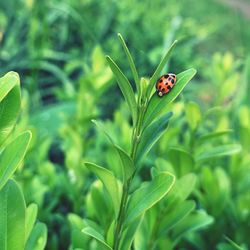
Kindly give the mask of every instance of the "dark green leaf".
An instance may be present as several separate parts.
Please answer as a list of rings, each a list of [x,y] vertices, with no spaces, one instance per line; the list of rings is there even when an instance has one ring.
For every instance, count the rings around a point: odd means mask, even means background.
[[[138,148],[136,154],[136,162],[140,161],[146,153],[148,153],[153,146],[165,132],[168,126],[169,119],[171,118],[172,114],[172,112],[170,112],[165,114],[160,117],[146,128],[142,133]]]
[[[134,79],[137,89],[138,93],[140,93],[140,85],[138,73],[136,69],[134,61],[126,44],[121,34],[119,33],[118,32],[118,36],[120,40],[127,57],[129,63]]]
[[[109,134],[108,133],[106,129],[103,125],[102,123],[95,121],[97,120],[92,120],[99,129],[105,134],[112,144],[119,156],[122,164],[123,170],[123,178],[125,181],[129,179],[132,175],[135,170],[134,164],[131,158],[125,151],[115,144],[113,140]]]
[[[108,192],[112,200],[114,207],[114,209],[117,216],[118,214],[120,202],[120,195],[118,183],[117,179],[115,177],[112,172],[104,168],[92,163],[86,162],[84,162],[84,163],[89,170],[96,174],[101,181]]]
[[[167,172],[162,172],[151,181],[147,183],[145,183],[138,189],[133,193],[132,194],[129,200],[124,223],[127,225],[129,224],[139,216],[149,209],[166,195],[171,189],[175,181],[175,177],[171,174]]]
[[[113,60],[108,56],[106,58],[108,62],[110,67],[116,78],[119,86],[124,97],[129,107],[132,117],[133,120],[133,124],[135,124],[137,116],[137,106],[134,93],[130,83],[127,78]]]

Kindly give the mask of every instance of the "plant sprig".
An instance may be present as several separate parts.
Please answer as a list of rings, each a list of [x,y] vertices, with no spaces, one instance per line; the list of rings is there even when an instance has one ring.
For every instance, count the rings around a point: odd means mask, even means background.
[[[91,163],[86,163],[87,167],[96,174],[103,183],[111,197],[116,212],[114,233],[113,238],[113,246],[109,245],[99,233],[88,233],[106,248],[116,250],[124,250],[123,239],[126,235],[131,235],[126,244],[126,250],[130,249],[137,226],[132,223],[136,220],[140,221],[144,213],[165,196],[171,189],[175,181],[175,177],[168,172],[162,172],[154,176],[153,180],[137,189],[132,193],[130,193],[131,184],[143,158],[166,131],[172,112],[168,113],[162,114],[163,109],[177,97],[195,74],[197,70],[191,69],[187,70],[177,75],[177,81],[176,85],[170,93],[162,98],[157,97],[157,95],[152,93],[153,87],[161,71],[164,67],[177,43],[176,40],[167,51],[150,79],[148,83],[144,78],[140,78],[133,59],[125,42],[121,34],[118,34],[119,39],[126,54],[138,94],[135,93],[130,82],[123,72],[110,56],[105,57],[115,77],[131,113],[133,124],[130,152],[126,152],[113,142],[112,138],[104,127],[98,122],[94,121],[97,126],[106,134],[119,155],[123,169],[122,190],[120,195],[118,188],[114,189],[109,181],[112,179],[113,187],[119,185],[119,180],[115,181],[115,175],[110,171]],[[119,208],[117,208],[117,199],[119,199]],[[83,232],[86,232],[86,228]]]

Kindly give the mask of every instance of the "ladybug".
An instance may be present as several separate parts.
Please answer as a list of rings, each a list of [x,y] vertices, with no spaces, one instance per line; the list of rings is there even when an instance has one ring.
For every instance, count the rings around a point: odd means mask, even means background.
[[[176,75],[172,73],[167,73],[169,74],[163,75],[157,80],[156,85],[156,92],[159,97],[161,97],[171,91],[171,90],[174,86],[176,82]]]

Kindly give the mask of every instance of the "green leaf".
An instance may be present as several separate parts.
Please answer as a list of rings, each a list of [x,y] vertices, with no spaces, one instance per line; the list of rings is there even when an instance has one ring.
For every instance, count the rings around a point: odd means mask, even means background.
[[[242,149],[242,148],[240,144],[230,144],[232,145],[227,145],[217,146],[210,149],[204,152],[197,155],[196,157],[196,161],[200,161],[209,159],[214,158],[226,156],[235,154],[239,153]]]
[[[92,120],[97,127],[105,134],[112,144],[119,156],[122,164],[123,170],[123,177],[124,181],[128,180],[131,177],[135,170],[135,167],[133,161],[129,155],[122,149],[120,147],[116,145],[111,137],[108,133],[106,129],[103,125],[103,124],[95,120]]]
[[[140,91],[140,85],[138,73],[136,69],[136,67],[134,61],[126,44],[121,34],[119,33],[118,32],[118,36],[120,40],[127,57],[129,63],[134,79],[138,93],[140,93],[141,89]]]
[[[161,112],[166,106],[177,98],[177,97],[188,83],[194,76],[196,74],[196,70],[194,69],[189,69],[177,75],[177,81],[173,89],[167,94],[161,98],[157,96],[157,94],[152,95],[151,99],[150,100],[145,114],[143,128],[147,127]]]
[[[175,40],[162,59],[155,71],[153,75],[150,79],[149,84],[147,90],[147,97],[149,98],[153,88],[162,70],[169,59],[171,54],[177,43],[177,40]]]
[[[136,162],[140,161],[143,157],[144,155],[148,153],[153,146],[160,138],[166,130],[168,126],[169,119],[170,119],[172,115],[172,111],[161,116],[143,131],[141,137],[140,141],[136,154]]]
[[[168,195],[167,200],[169,205],[174,206],[178,203],[180,203],[187,199],[189,195],[190,195],[195,188],[195,183],[196,185],[197,178],[195,174],[190,173],[183,176],[179,179],[177,179],[175,184],[172,189]]]
[[[26,213],[25,226],[25,242],[27,242],[27,240],[29,237],[35,223],[37,215],[38,210],[38,206],[35,204],[34,203],[30,204],[26,209]]]
[[[0,190],[1,190],[8,180],[13,174],[23,159],[27,150],[29,144],[31,139],[31,132],[27,131],[20,135],[7,145],[0,155]]]
[[[234,250],[245,250],[235,242],[228,237],[226,236],[223,237],[227,240]]]
[[[197,230],[205,227],[213,223],[214,219],[203,211],[198,211],[195,213],[191,214],[186,218],[176,225],[173,231],[173,237],[177,240],[182,237],[185,233]]]
[[[44,250],[47,240],[47,228],[45,224],[43,223],[37,222],[31,233],[27,243],[25,247],[25,250]]]
[[[121,238],[121,243],[119,247],[119,250],[130,250],[135,236],[135,234],[142,221],[143,217],[144,216],[140,216],[135,220],[127,227],[123,233],[122,240]]]
[[[194,210],[195,206],[195,202],[193,201],[184,201],[174,206],[173,206],[171,210],[167,210],[161,221],[159,223],[159,230],[160,234],[164,234],[172,228],[178,223],[184,219],[189,214]]]
[[[18,74],[15,72],[8,72],[4,77],[0,78],[0,145],[2,144],[4,140],[5,140],[12,130],[16,122],[17,117],[19,113],[21,104],[20,87],[20,80]]]
[[[175,181],[175,177],[171,174],[167,172],[162,172],[151,181],[147,183],[145,183],[131,195],[130,200],[129,198],[128,207],[126,213],[125,220],[124,224],[128,225],[129,224],[139,216],[145,212],[149,209],[166,195],[171,189]]]
[[[171,147],[168,151],[167,153],[168,157],[168,161],[170,161],[175,170],[176,173],[178,173],[178,176],[182,176],[188,173],[193,170],[195,166],[195,162],[193,156],[188,152],[181,148],[173,147]]]
[[[18,185],[13,180],[9,180],[2,190],[0,192],[0,242],[1,250],[13,250],[11,249],[19,250],[24,250],[25,238],[25,203],[23,195]]]
[[[117,179],[115,177],[112,172],[104,168],[92,163],[88,162],[84,162],[84,163],[89,170],[96,174],[101,181],[108,192],[112,200],[114,207],[114,209],[117,217],[118,213],[120,204],[120,195],[118,183]]]
[[[100,243],[107,249],[112,250],[112,247],[108,245],[105,241],[104,237],[101,234],[91,227],[87,227],[83,229],[82,232],[87,235],[89,235],[89,236],[94,238],[95,239]]]
[[[137,106],[135,96],[133,90],[129,81],[125,75],[124,75],[120,69],[112,59],[108,56],[106,58],[110,67],[112,71],[116,77],[118,84],[125,99],[128,105],[132,116],[133,122],[134,125],[136,123],[137,113]]]
[[[209,140],[218,138],[225,135],[228,135],[234,131],[232,129],[228,129],[226,130],[220,131],[209,133],[202,135],[198,138],[198,142],[201,143]]]
[[[194,130],[197,128],[202,118],[202,116],[200,108],[198,104],[194,102],[189,102],[186,106],[186,110],[187,121],[191,129]]]

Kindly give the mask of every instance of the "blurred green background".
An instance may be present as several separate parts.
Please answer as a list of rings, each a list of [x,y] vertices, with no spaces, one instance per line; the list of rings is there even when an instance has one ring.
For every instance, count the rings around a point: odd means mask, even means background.
[[[105,124],[116,140],[126,149],[130,144],[130,118],[125,104],[105,59],[106,54],[111,55],[131,80],[132,76],[117,35],[118,31],[122,34],[135,60],[140,76],[150,77],[165,51],[176,38],[179,42],[165,70],[176,74],[191,67],[197,68],[198,73],[177,101],[168,108],[175,113],[168,132],[145,161],[138,182],[149,179],[150,167],[160,162],[172,167],[178,178],[193,171],[198,177],[198,184],[192,195],[197,204],[197,208],[202,208],[216,220],[200,232],[184,235],[175,247],[177,249],[232,249],[225,248],[227,236],[245,249],[250,246],[249,236],[250,228],[250,106],[250,59],[249,55],[250,43],[250,1],[244,0],[144,0],[62,0],[9,0],[0,2],[0,75],[12,70],[19,72],[23,89],[22,100],[22,113],[16,130],[32,129],[33,137],[32,144],[23,167],[19,169],[16,178],[23,188],[27,203],[36,202],[39,206],[39,219],[48,225],[48,238],[47,249],[75,249],[81,245],[78,241],[75,218],[88,218],[103,226],[107,225],[111,211],[107,209],[104,216],[92,203],[92,196],[99,184],[81,163],[85,158],[108,166],[119,174],[119,169],[116,165],[117,160],[112,149],[102,135],[97,133],[91,121],[92,118],[104,120]],[[235,143],[242,148],[221,148],[218,154],[208,155],[213,148]],[[184,150],[188,155],[183,156],[180,150]],[[187,164],[187,158],[195,161]],[[224,150],[226,154],[219,154]],[[205,161],[199,161],[200,157]]]

